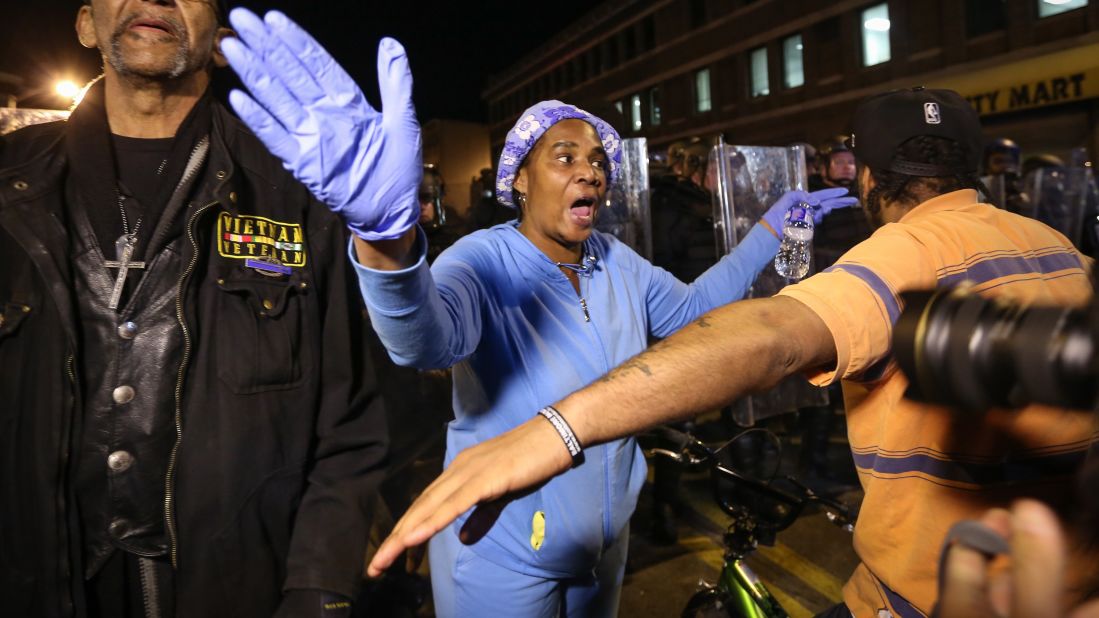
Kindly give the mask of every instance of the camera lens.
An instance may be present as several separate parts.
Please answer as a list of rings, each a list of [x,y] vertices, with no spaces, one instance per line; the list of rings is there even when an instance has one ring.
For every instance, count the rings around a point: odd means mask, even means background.
[[[901,294],[906,307],[894,329],[894,350],[897,362],[911,381],[906,396],[916,400],[977,410],[993,407],[1020,407],[1032,402],[1073,408],[1090,409],[1096,405],[1099,392],[1099,356],[1097,348],[1099,307],[1091,312],[1057,307],[1025,307],[995,299],[983,298],[963,289],[943,289],[932,292],[910,292]]]

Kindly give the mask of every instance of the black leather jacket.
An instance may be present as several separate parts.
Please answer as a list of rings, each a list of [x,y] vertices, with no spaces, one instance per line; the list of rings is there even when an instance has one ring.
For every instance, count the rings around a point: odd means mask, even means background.
[[[176,570],[177,616],[271,616],[279,603],[281,589],[320,589],[354,597],[360,579],[369,524],[367,502],[379,478],[385,453],[385,422],[371,364],[362,345],[365,322],[347,256],[344,226],[276,161],[247,129],[218,104],[214,106],[209,157],[188,202],[175,304],[186,345],[164,378],[175,383],[177,435],[167,480],[166,518]],[[81,354],[68,235],[72,233],[64,208],[66,122],[30,127],[0,139],[0,607],[10,616],[78,616],[84,613],[81,542],[73,491],[74,451],[82,433]],[[257,249],[257,239],[237,233],[261,221],[277,223],[290,249],[301,244],[300,262],[287,277],[271,278],[248,266],[240,253]]]

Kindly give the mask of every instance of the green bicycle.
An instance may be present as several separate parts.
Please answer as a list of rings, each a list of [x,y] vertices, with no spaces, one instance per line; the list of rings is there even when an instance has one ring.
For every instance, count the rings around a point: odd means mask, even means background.
[[[847,507],[837,501],[819,496],[795,479],[787,476],[778,480],[760,481],[742,475],[723,461],[722,451],[731,441],[717,449],[712,449],[689,434],[665,427],[656,429],[675,449],[652,449],[649,454],[668,457],[688,465],[704,465],[710,468],[715,499],[731,521],[724,535],[724,561],[717,583],[700,582],[700,588],[688,601],[681,615],[685,618],[787,618],[788,613],[744,560],[760,545],[772,546],[778,533],[794,523],[807,505],[814,504],[821,506],[829,520],[849,532],[853,530],[853,518]]]

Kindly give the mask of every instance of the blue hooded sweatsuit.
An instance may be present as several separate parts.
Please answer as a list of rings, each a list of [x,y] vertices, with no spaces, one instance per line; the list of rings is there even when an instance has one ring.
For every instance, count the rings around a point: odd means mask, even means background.
[[[372,323],[395,363],[424,369],[453,367],[455,420],[448,427],[446,466],[464,449],[501,434],[525,422],[539,410],[588,384],[646,348],[651,337],[666,337],[713,308],[743,298],[757,276],[777,252],[779,240],[758,223],[735,249],[688,286],[654,265],[612,236],[595,230],[584,245],[585,254],[596,259],[593,271],[580,277],[580,296],[563,273],[519,231],[515,221],[467,235],[441,254],[429,270],[424,257],[424,239],[420,233],[418,263],[402,271],[378,271],[363,267],[353,258]],[[646,476],[646,463],[633,438],[586,448],[584,463],[549,481],[538,490],[507,505],[487,536],[468,548],[476,556],[513,572],[548,579],[565,579],[590,575],[603,554],[626,528]],[[456,537],[466,515],[440,534]],[[536,517],[544,520],[544,535],[540,535]]]

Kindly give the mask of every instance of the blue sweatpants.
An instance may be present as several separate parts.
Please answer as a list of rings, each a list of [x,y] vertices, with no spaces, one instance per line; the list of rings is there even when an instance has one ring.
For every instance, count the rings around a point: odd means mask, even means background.
[[[612,547],[607,549],[593,572],[585,576],[566,579],[546,579],[516,572],[484,559],[460,542],[451,527],[434,536],[428,546],[435,613],[440,618],[481,618],[489,616],[505,616],[519,618],[557,618],[561,616],[591,618],[613,618],[617,613],[628,547],[629,529],[628,524]]]

